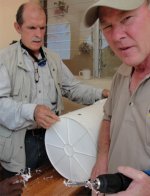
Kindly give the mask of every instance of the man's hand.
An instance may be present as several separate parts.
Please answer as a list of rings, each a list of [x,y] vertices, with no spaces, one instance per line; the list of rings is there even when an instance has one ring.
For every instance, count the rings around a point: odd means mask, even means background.
[[[110,92],[108,89],[104,89],[102,92],[102,96],[103,98],[107,98],[109,96]]]
[[[23,191],[23,186],[24,188],[23,181],[23,180],[21,176],[16,176],[9,178],[2,181],[0,181],[0,196],[16,196],[21,195],[21,194]]]
[[[110,195],[113,196],[150,196],[150,176],[149,176],[143,172],[129,167],[120,167],[119,166],[118,171],[126,176],[127,176],[132,179],[133,179],[133,180],[129,186],[126,190],[115,194]]]
[[[53,124],[60,119],[59,118],[59,117],[52,112],[48,106],[42,105],[37,105],[34,112],[34,118],[38,126],[38,127],[42,127],[46,129],[47,129]]]

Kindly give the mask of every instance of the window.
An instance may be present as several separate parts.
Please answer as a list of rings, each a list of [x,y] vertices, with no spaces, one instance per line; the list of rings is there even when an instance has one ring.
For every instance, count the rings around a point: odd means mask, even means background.
[[[47,47],[52,49],[57,53],[58,53],[63,60],[70,59],[70,43],[71,39],[70,30],[70,24],[68,23],[64,23],[60,24],[49,24],[47,28]]]

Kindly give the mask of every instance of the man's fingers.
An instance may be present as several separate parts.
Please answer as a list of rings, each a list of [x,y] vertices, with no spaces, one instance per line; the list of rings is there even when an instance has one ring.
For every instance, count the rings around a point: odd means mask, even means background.
[[[58,121],[59,119],[59,117],[53,113],[50,114],[46,116],[53,120]]]
[[[136,179],[141,179],[143,176],[144,174],[145,176],[144,172],[140,171],[130,167],[126,167],[120,166],[119,168],[118,166],[118,171],[126,176],[128,176],[130,178],[135,180]]]
[[[50,110],[50,108],[44,105],[37,105],[35,109],[35,112],[34,113],[36,122],[39,127],[42,127],[46,129],[48,128],[57,121],[59,120],[59,117],[54,113]]]
[[[47,129],[53,124],[57,122],[59,120],[55,119],[54,119],[48,116],[47,116],[43,118],[42,118],[38,121],[38,125],[39,125],[44,128]]]

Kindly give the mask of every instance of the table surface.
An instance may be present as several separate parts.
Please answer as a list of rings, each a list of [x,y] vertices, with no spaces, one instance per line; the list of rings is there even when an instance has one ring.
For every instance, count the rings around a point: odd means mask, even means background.
[[[58,172],[53,168],[48,165],[45,165],[34,172],[32,173],[32,177],[26,184],[25,188],[24,188],[22,196],[90,196],[90,191],[88,188],[82,187],[66,187],[64,184],[64,178],[58,174]]]

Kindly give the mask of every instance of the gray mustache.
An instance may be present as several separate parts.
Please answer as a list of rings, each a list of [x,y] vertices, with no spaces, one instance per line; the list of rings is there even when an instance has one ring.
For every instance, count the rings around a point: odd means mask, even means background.
[[[34,41],[41,42],[43,40],[41,39],[36,37],[31,40]]]

